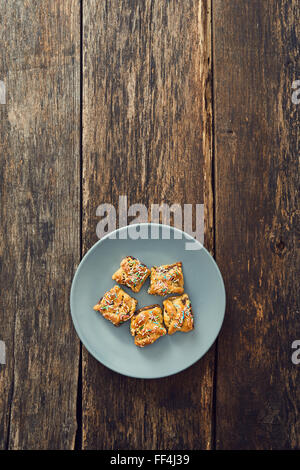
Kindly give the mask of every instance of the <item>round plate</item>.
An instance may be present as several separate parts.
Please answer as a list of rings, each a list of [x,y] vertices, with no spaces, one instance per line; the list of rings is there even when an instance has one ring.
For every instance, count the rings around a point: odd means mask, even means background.
[[[99,361],[110,369],[125,375],[137,378],[160,378],[180,372],[199,360],[213,344],[220,330],[224,318],[225,306],[225,291],[222,276],[214,260],[205,248],[189,235],[175,228],[157,224],[136,224],[121,228],[99,240],[87,253],[82,260],[74,277],[71,290],[71,312],[74,325],[80,339],[90,353]],[[130,320],[117,328],[92,308],[108,289],[116,284],[111,278],[113,273],[119,268],[120,262],[126,255],[131,255],[150,267],[182,261],[183,265],[185,292],[189,295],[194,315],[194,330],[188,333],[178,332],[171,336],[167,335],[158,339],[155,343],[144,348],[136,347],[130,332]],[[162,305],[163,297],[148,295],[149,278],[137,294],[124,286],[120,287],[138,300],[138,308],[156,303]],[[142,238],[137,238],[139,231]]]

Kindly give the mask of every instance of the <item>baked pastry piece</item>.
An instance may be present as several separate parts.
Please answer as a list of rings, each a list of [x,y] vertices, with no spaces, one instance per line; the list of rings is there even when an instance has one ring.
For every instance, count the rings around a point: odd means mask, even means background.
[[[137,259],[131,256],[128,256],[121,261],[120,268],[113,274],[112,279],[119,283],[131,288],[133,292],[139,292],[142,286],[150,274],[150,270],[143,264]]]
[[[148,291],[149,294],[164,296],[170,294],[183,294],[184,290],[184,281],[182,267],[182,262],[177,262],[173,264],[156,267],[152,267],[151,270],[150,287]]]
[[[192,310],[191,303],[187,294],[186,293],[181,296],[177,296],[171,297],[163,301],[164,311],[164,321],[166,326],[168,330],[168,334],[171,335],[178,331],[188,332],[194,329],[194,324],[193,314]]]
[[[166,335],[166,329],[164,328],[163,321],[162,308],[158,305],[152,305],[150,306],[144,307],[138,310],[131,320],[131,333],[134,338],[135,344],[140,347],[144,347],[153,343],[160,337]]]
[[[102,314],[104,318],[112,322],[116,327],[128,320],[132,317],[135,311],[137,303],[137,300],[131,297],[118,286],[116,285],[111,289],[104,294],[104,295],[94,307],[94,310],[98,311]]]

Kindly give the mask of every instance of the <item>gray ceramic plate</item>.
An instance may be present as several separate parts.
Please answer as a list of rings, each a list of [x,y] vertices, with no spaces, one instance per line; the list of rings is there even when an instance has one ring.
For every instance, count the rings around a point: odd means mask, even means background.
[[[214,260],[205,248],[194,240],[194,246],[200,249],[186,250],[188,242],[191,247],[191,237],[178,229],[156,224],[139,224],[121,228],[114,233],[116,238],[105,237],[100,240],[90,249],[81,262],[74,277],[71,290],[71,312],[74,325],[82,342],[90,353],[105,366],[124,375],[139,378],[160,378],[180,372],[199,360],[208,350],[214,342],[220,330],[223,321],[225,309],[225,290],[221,274]],[[148,266],[167,264],[182,260],[185,283],[185,291],[190,297],[194,314],[195,329],[188,333],[177,332],[172,336],[165,335],[148,347],[137,348],[129,331],[130,321],[117,328],[92,309],[101,296],[115,284],[111,277],[118,267],[122,258],[130,254],[139,259]],[[122,286],[124,290],[134,296],[138,301],[138,308],[157,303],[162,305],[163,298],[147,294],[149,279],[138,294]],[[144,239],[132,239],[138,230],[143,230]]]

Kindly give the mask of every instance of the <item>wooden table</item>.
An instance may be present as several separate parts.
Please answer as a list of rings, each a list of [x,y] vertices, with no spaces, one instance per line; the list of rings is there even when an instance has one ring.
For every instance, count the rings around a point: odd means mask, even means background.
[[[299,185],[299,105],[294,102],[292,85],[299,77],[300,17],[298,0],[62,0],[0,0],[1,22],[0,78],[6,87],[6,104],[0,104],[1,186],[1,286],[0,339],[6,344],[6,365],[0,365],[0,449],[279,449],[299,447],[299,365],[292,363],[292,343],[299,338],[299,251],[297,247],[297,192]],[[136,380],[119,375],[102,366],[80,345],[69,315],[69,294],[72,278],[83,254],[96,242],[97,206],[105,202],[117,205],[119,195],[128,195],[128,203],[205,203],[205,245],[214,255],[224,277],[227,294],[226,319],[217,342],[197,364],[177,375],[159,380]]]

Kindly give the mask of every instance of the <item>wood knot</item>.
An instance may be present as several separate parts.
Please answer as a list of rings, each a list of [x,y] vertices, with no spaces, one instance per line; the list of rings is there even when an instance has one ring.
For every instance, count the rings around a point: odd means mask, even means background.
[[[276,249],[280,252],[282,252],[284,250],[285,246],[284,242],[281,240],[276,244]]]
[[[273,237],[275,238],[271,238],[271,250],[278,256],[284,256],[287,250],[286,244],[284,240],[281,238]]]

